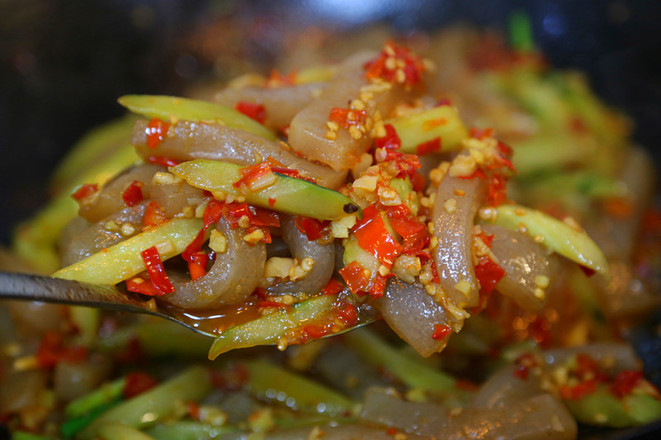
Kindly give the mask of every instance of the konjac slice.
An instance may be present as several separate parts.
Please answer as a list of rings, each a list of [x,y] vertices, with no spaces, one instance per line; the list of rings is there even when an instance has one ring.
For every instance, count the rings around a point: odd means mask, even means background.
[[[149,123],[145,120],[138,120],[134,126],[131,141],[139,155],[144,159],[164,158],[180,162],[198,159],[209,159],[229,162],[242,165],[253,165],[269,158],[285,167],[297,170],[303,176],[311,179],[323,186],[336,189],[343,184],[346,176],[346,172],[338,172],[324,166],[309,161],[289,149],[284,145],[255,134],[218,124],[187,121],[180,121],[170,127],[167,135],[155,148],[148,147],[148,137],[146,133]]]

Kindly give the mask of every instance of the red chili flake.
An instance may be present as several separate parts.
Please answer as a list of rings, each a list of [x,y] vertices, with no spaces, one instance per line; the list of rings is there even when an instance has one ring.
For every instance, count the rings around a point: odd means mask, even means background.
[[[383,49],[377,57],[367,62],[364,67],[366,71],[365,76],[367,79],[372,80],[379,78],[389,82],[403,84],[407,86],[412,86],[418,83],[422,80],[422,73],[426,71],[422,58],[413,53],[407,47],[396,45],[392,40],[385,43]],[[400,66],[403,61],[403,67]]]
[[[145,133],[147,137],[147,144],[150,149],[155,149],[165,138],[167,134],[170,124],[162,120],[157,118],[152,118],[145,130]]]
[[[331,278],[325,287],[321,290],[321,294],[326,295],[336,295],[343,291],[344,287],[340,282],[333,278]]]
[[[306,334],[307,339],[319,339],[328,334],[330,330],[324,326],[318,325],[310,324],[302,327],[302,332]]]
[[[151,280],[147,279],[146,279],[139,276],[126,280],[126,287],[128,291],[145,295],[150,296],[157,296],[161,295],[161,293],[154,284]]]
[[[304,233],[309,241],[313,241],[318,239],[324,236],[324,232],[330,223],[330,221],[321,221],[317,219],[312,218],[303,216],[297,216],[293,219],[298,230],[302,233]]]
[[[191,278],[194,281],[206,275],[206,268],[209,260],[208,256],[206,252],[201,251],[194,253],[191,257],[191,261],[188,262],[188,267]]]
[[[452,106],[452,102],[451,99],[447,98],[442,98],[438,100],[437,107],[446,106]]]
[[[489,127],[482,129],[475,127],[471,127],[470,130],[470,136],[471,138],[475,138],[481,140],[485,138],[493,137],[495,133],[495,131],[493,128]]]
[[[578,133],[584,133],[589,131],[589,129],[585,121],[581,118],[577,116],[575,116],[569,119],[569,127],[571,131]]]
[[[579,264],[578,266],[587,277],[592,277],[596,272],[595,270],[584,266]]]
[[[266,160],[258,164],[244,167],[239,170],[240,179],[233,183],[233,186],[237,188],[246,187],[252,191],[254,191],[253,187],[256,182],[261,178],[266,175],[272,172],[271,166]]]
[[[505,157],[511,157],[513,153],[513,150],[510,146],[499,140],[497,142],[497,148],[501,155]]]
[[[156,226],[166,222],[168,219],[158,203],[154,201],[150,201],[147,207],[146,207],[143,219],[143,224],[146,226]]]
[[[388,435],[392,435],[393,436],[398,433],[397,429],[392,427],[388,429],[387,432]]]
[[[151,155],[147,158],[148,162],[153,164],[158,165],[165,167],[173,167],[179,165],[181,162],[175,159],[162,156],[159,156]]]
[[[375,141],[375,148],[382,148],[392,150],[398,150],[401,146],[401,140],[392,124],[385,124],[384,129],[385,127],[386,134],[384,137],[376,138]]]
[[[490,206],[498,206],[507,200],[506,184],[506,180],[502,174],[496,173],[491,177],[489,186],[488,191],[487,201],[486,203]]]
[[[387,279],[395,275],[390,274],[387,276],[377,275],[374,279],[372,284],[369,290],[369,294],[372,299],[376,299],[380,298],[384,295]]]
[[[358,309],[353,304],[347,303],[343,303],[342,307],[338,311],[338,316],[341,321],[348,327],[356,325],[358,322],[359,317],[358,316]]]
[[[275,203],[276,203],[276,199],[274,198],[269,197],[268,199],[268,203],[270,207],[274,207]]]
[[[413,190],[417,192],[423,192],[427,185],[427,180],[425,176],[420,173],[416,171],[415,173],[409,175],[411,179]]]
[[[136,180],[134,180],[125,190],[122,194],[123,200],[127,206],[133,206],[137,204],[143,200],[142,186],[144,186],[144,183]]]
[[[477,235],[485,245],[490,248],[491,247],[494,236],[494,234],[487,234],[483,231],[479,231],[481,232]]]
[[[274,88],[286,86],[291,86],[296,83],[297,71],[292,71],[286,75],[282,75],[277,69],[273,69],[265,82],[264,88]]]
[[[485,173],[482,169],[478,168],[475,172],[470,175],[466,176],[457,176],[462,179],[469,180],[476,178],[487,180],[487,177]]]
[[[122,392],[124,399],[129,399],[145,392],[155,387],[158,383],[158,381],[150,375],[142,372],[134,372],[127,375],[125,384]]]
[[[83,184],[70,196],[78,201],[80,201],[90,196],[98,191],[98,184]]]
[[[250,217],[250,221],[252,225],[263,227],[280,227],[280,220],[278,212],[258,207],[253,206],[252,209],[254,211]]]
[[[566,400],[579,400],[593,393],[597,390],[597,381],[592,379],[581,382],[575,386],[563,385],[558,387],[561,397]]]
[[[553,336],[551,332],[551,325],[547,318],[541,315],[539,315],[529,324],[528,328],[531,336],[533,340],[539,344],[541,348],[545,349],[550,348],[553,342]]]
[[[479,259],[478,263],[475,267],[475,274],[481,286],[481,290],[487,293],[492,292],[497,284],[506,274],[505,270],[499,265],[486,256]]]
[[[329,120],[337,123],[347,129],[352,125],[357,127],[364,126],[366,122],[367,118],[367,114],[365,110],[357,110],[349,108],[343,108],[335,107],[331,109],[329,116]]]
[[[637,386],[645,379],[642,371],[625,370],[618,373],[615,377],[612,384],[610,385],[609,390],[617,397],[621,399],[628,395],[630,395]]]
[[[234,203],[225,204],[223,211],[226,218],[230,224],[232,229],[239,227],[239,221],[242,217],[246,217],[250,220],[252,216],[252,213],[247,203],[240,203],[232,202]]]
[[[251,225],[246,229],[246,233],[249,234],[258,229],[260,229],[263,233],[263,238],[261,238],[260,242],[267,243],[267,244],[272,243],[272,237],[270,231],[268,227],[260,227],[255,225]]]
[[[442,138],[438,137],[428,141],[420,144],[416,146],[416,154],[421,155],[429,154],[441,151],[441,139]]]
[[[392,267],[396,258],[402,251],[402,247],[388,230],[382,217],[374,203],[363,210],[363,217],[352,230],[360,247],[377,258],[382,264],[388,268]]]
[[[235,109],[252,119],[262,124],[265,122],[266,116],[266,110],[263,104],[240,101],[235,105]]]
[[[365,292],[369,284],[369,279],[365,275],[365,271],[362,265],[356,261],[352,261],[350,264],[339,270],[339,272],[352,293],[357,294],[360,292]]]
[[[446,339],[451,333],[452,331],[451,329],[448,325],[444,324],[435,324],[434,326],[434,330],[431,338],[437,341],[442,341]]]
[[[187,409],[189,414],[191,418],[192,419],[199,422],[200,420],[200,408],[196,401],[189,401],[187,405]]]
[[[166,273],[159,253],[156,247],[153,246],[141,252],[141,256],[143,260],[151,281],[152,281],[161,295],[174,292],[174,287],[171,283]]]
[[[516,377],[523,380],[527,380],[529,376],[529,369],[538,365],[538,361],[534,354],[530,353],[523,353],[515,360],[516,368],[513,374]]]

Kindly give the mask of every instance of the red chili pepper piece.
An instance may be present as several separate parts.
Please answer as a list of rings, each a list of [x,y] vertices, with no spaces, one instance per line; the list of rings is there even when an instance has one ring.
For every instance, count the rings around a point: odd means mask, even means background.
[[[385,43],[384,48],[376,58],[367,62],[364,67],[366,71],[365,77],[370,80],[379,78],[392,83],[399,83],[408,86],[413,86],[422,80],[422,74],[426,70],[422,59],[418,56],[414,54],[406,47],[396,45],[392,40]],[[400,66],[403,62],[403,67]],[[388,62],[392,60],[395,62]]]
[[[167,134],[170,124],[164,121],[157,118],[153,118],[145,129],[145,132],[147,136],[147,144],[150,149],[155,149],[165,138]]]
[[[564,386],[559,386],[559,391],[562,398],[566,400],[578,400],[583,398],[593,393],[597,390],[597,381],[593,379],[582,382],[574,386],[562,385]]]
[[[266,110],[263,104],[240,101],[235,105],[235,109],[254,120],[262,124],[263,124],[266,118]]]
[[[134,180],[125,190],[122,194],[123,200],[127,206],[133,206],[137,204],[143,200],[142,186],[144,186],[144,183],[136,180]]]
[[[369,294],[372,299],[377,299],[382,297],[385,291],[387,280],[390,276],[394,276],[393,274],[389,274],[389,276],[384,276],[378,275],[375,277],[371,287],[370,286]]]
[[[191,261],[188,262],[188,267],[191,278],[194,281],[206,275],[206,268],[209,260],[208,256],[205,252],[201,251],[194,253],[191,257]]]
[[[434,330],[431,338],[437,341],[442,341],[446,339],[451,333],[452,331],[451,329],[448,325],[444,324],[435,324],[434,326]]]
[[[148,157],[148,162],[154,164],[166,167],[172,167],[176,166],[181,163],[181,162],[175,159],[162,156],[158,156],[152,155]]]
[[[98,184],[84,184],[74,192],[71,197],[78,201],[80,201],[90,196],[98,191]]]
[[[438,137],[428,141],[420,144],[416,146],[416,154],[421,155],[429,154],[441,151],[441,139],[442,138]]]
[[[506,185],[506,180],[504,176],[500,173],[496,173],[491,177],[488,192],[487,200],[487,204],[491,206],[498,206],[507,200]]]
[[[621,399],[626,396],[631,394],[636,387],[645,379],[642,371],[625,370],[618,373],[614,379],[613,382],[609,388],[614,395]]]
[[[65,361],[73,363],[79,363],[86,359],[88,354],[85,347],[79,346],[65,347],[62,334],[54,331],[47,331],[44,335],[37,351],[36,357],[38,365],[42,368],[51,368],[55,366],[60,362]]]
[[[375,139],[375,144],[376,148],[383,148],[391,150],[398,150],[401,146],[401,140],[392,124],[385,124],[384,129],[385,127],[386,135],[383,137]]]
[[[253,206],[252,209],[253,212],[250,220],[252,225],[263,227],[280,227],[280,223],[279,214],[275,211]]]
[[[151,280],[140,277],[135,277],[130,279],[126,280],[126,287],[128,291],[145,295],[150,296],[158,296],[161,294],[154,284]]]
[[[352,304],[348,303],[344,303],[338,311],[338,316],[341,321],[348,327],[356,325],[358,322],[358,309]]]
[[[301,216],[295,216],[294,219],[295,224],[300,232],[305,234],[309,241],[313,241],[321,238],[324,234],[324,229],[331,223],[328,221],[322,221],[312,218]]]
[[[156,386],[159,382],[154,378],[146,373],[138,372],[134,372],[127,375],[125,384],[122,392],[124,399],[129,399],[143,393]]]
[[[369,284],[369,279],[365,275],[365,271],[362,265],[356,261],[352,261],[350,264],[339,270],[339,272],[352,293],[357,294],[360,292],[365,292]]]
[[[360,247],[377,258],[382,264],[388,268],[392,266],[396,258],[402,251],[402,247],[387,229],[384,221],[375,205],[369,205],[363,212],[363,219],[354,227],[353,232],[357,240]]]
[[[328,295],[336,295],[340,293],[344,288],[344,287],[340,282],[333,278],[331,278],[326,286],[321,290],[321,294]]]
[[[253,185],[262,177],[267,174],[272,172],[271,166],[266,160],[258,164],[244,167],[240,169],[239,173],[241,177],[237,181],[233,183],[233,186],[237,188],[244,186],[252,190]]]
[[[160,295],[174,292],[174,287],[171,283],[166,273],[159,253],[156,247],[153,246],[141,252],[141,255],[150,278]]]
[[[146,226],[156,226],[166,222],[168,219],[158,203],[154,201],[150,201],[147,207],[146,207],[143,219],[143,224]]]
[[[367,118],[367,114],[365,110],[359,110],[348,108],[343,108],[335,107],[331,109],[329,116],[329,120],[337,123],[343,127],[348,129],[351,125],[358,126],[364,126],[366,122]]]
[[[499,265],[486,256],[479,259],[478,263],[475,267],[475,273],[476,277],[480,283],[481,290],[487,293],[492,292],[497,284],[506,274],[505,270]]]

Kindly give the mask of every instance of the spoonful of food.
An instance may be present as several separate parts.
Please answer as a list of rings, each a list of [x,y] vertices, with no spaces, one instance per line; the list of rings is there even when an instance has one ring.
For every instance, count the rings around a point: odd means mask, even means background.
[[[208,355],[213,359],[220,354],[236,348],[243,348],[260,345],[274,345],[283,346],[305,342],[315,338],[329,337],[369,323],[376,319],[376,312],[370,307],[354,304],[348,295],[321,295],[308,298],[292,306],[254,303],[242,306],[238,309],[203,312],[186,310],[160,304],[152,299],[147,300],[126,290],[123,284],[114,285],[102,285],[30,274],[5,272],[0,272],[0,299],[11,299],[47,302],[107,309],[117,311],[152,315],[167,319],[198,333],[215,339]],[[345,317],[347,309],[351,309],[355,318],[343,323],[338,321],[338,312]],[[265,307],[277,307],[267,313],[260,311]]]

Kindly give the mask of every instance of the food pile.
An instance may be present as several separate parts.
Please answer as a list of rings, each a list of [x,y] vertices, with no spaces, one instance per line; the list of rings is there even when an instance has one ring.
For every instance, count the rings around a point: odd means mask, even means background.
[[[131,94],[118,99],[130,114],[87,135],[54,173],[54,199],[43,211],[18,229],[13,251],[29,270],[61,278],[122,288],[149,307],[173,311],[215,339],[209,339],[165,321],[73,307],[8,303],[1,310],[0,419],[17,438],[291,439],[373,438],[576,438],[580,425],[618,428],[649,423],[661,417],[660,393],[643,375],[641,363],[623,337],[628,327],[658,306],[653,275],[659,222],[650,209],[652,171],[644,152],[628,143],[628,120],[598,101],[579,74],[552,71],[537,52],[507,48],[491,36],[463,30],[431,35],[418,50],[388,39],[378,50],[360,51],[339,63],[268,75],[246,74],[208,93],[205,99]],[[642,224],[657,225],[646,229],[646,246],[637,245]]]

